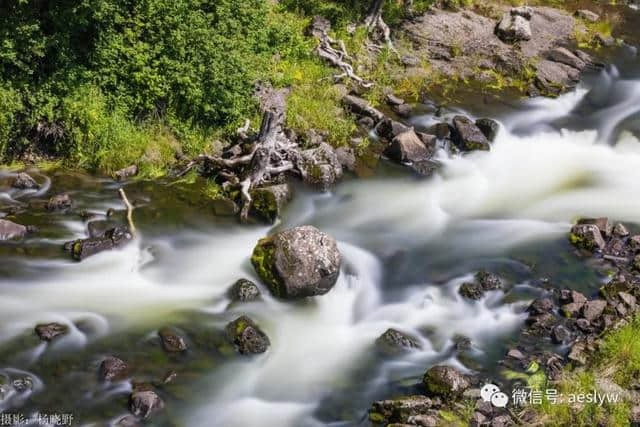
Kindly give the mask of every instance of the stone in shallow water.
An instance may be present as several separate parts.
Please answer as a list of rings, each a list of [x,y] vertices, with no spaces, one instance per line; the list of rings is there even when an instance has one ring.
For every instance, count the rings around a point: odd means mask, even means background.
[[[414,338],[404,333],[392,328],[390,328],[381,335],[376,341],[376,347],[379,352],[387,356],[396,356],[407,352],[413,350],[421,348],[419,342]]]
[[[579,224],[572,227],[570,237],[570,242],[579,248],[591,251],[598,249],[602,250],[606,245],[600,230],[596,225],[590,224]]]
[[[33,380],[30,376],[26,376],[19,378],[15,379],[12,383],[13,389],[18,393],[24,393],[32,390],[33,388]]]
[[[136,391],[131,394],[129,405],[131,411],[135,416],[147,419],[158,412],[164,409],[164,401],[153,391],[147,390],[149,391]]]
[[[269,237],[260,240],[254,250],[251,260],[257,273],[269,288],[272,294],[280,298],[291,299],[323,295],[330,291],[338,279],[342,259],[335,240],[330,236],[311,226],[301,226],[286,230]]]
[[[374,402],[369,412],[369,421],[380,424],[397,423],[406,423],[410,417],[414,417],[424,414],[433,406],[433,402],[429,397],[419,395],[407,396],[394,399],[385,400]]]
[[[71,208],[72,204],[72,200],[68,194],[60,194],[50,198],[46,205],[46,209],[52,211],[63,210]]]
[[[283,209],[291,198],[291,192],[288,184],[280,184],[271,186],[258,188],[251,190],[250,194],[252,199],[250,211],[251,216],[267,223],[274,223],[281,215]]]
[[[159,330],[158,334],[160,337],[164,350],[171,353],[175,353],[182,352],[187,350],[187,345],[183,337],[179,335],[176,331],[171,328],[166,327]]]
[[[22,189],[36,189],[40,187],[35,180],[31,176],[26,173],[21,172],[17,174],[13,179],[11,185],[13,188]]]
[[[5,241],[9,240],[20,239],[24,237],[27,233],[27,227],[24,226],[5,219],[0,219],[0,241]]]
[[[452,139],[459,149],[466,151],[483,150],[487,151],[490,150],[490,145],[488,140],[479,128],[469,119],[463,116],[456,116],[453,120],[453,125],[454,131],[452,135]]]
[[[583,317],[591,322],[601,316],[607,304],[605,300],[595,300],[587,302],[583,307],[582,312]]]
[[[471,282],[465,282],[460,286],[459,291],[460,295],[466,298],[474,300],[479,300],[483,297],[484,291],[479,283]]]
[[[258,287],[252,282],[246,279],[239,279],[230,289],[228,294],[231,300],[237,302],[247,302],[257,300],[260,296],[260,291]]]
[[[129,370],[127,364],[122,360],[114,356],[109,356],[101,363],[100,368],[100,376],[101,380],[106,381],[117,381],[124,380],[128,375]]]
[[[475,124],[481,131],[490,142],[494,141],[498,133],[499,129],[499,124],[495,120],[487,118],[482,118],[477,120],[476,120]]]
[[[413,129],[411,129],[398,135],[394,138],[385,152],[392,160],[401,163],[422,161],[428,159],[433,154],[416,134]]]
[[[266,334],[263,332],[253,320],[246,316],[241,316],[227,325],[225,331],[228,339],[239,353],[244,355],[265,353],[270,345],[270,341]]]
[[[46,341],[51,341],[59,336],[67,334],[69,329],[68,326],[62,324],[56,323],[50,323],[48,324],[43,324],[35,326],[35,330],[41,340]]]

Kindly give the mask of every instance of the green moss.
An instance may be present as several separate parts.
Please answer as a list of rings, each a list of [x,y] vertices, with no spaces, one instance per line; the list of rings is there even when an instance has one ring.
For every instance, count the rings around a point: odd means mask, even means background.
[[[282,284],[275,270],[274,263],[275,262],[274,257],[275,248],[272,237],[267,237],[260,240],[256,246],[252,255],[251,260],[253,267],[262,280],[269,288],[273,294],[279,297],[283,297],[284,293],[282,288]]]
[[[265,190],[251,191],[252,201],[252,214],[256,215],[263,219],[269,223],[274,223],[278,217],[279,213],[279,207],[275,196],[271,191]]]
[[[370,412],[369,415],[369,420],[373,423],[381,424],[386,422],[386,419],[383,414],[382,414],[375,412]]]

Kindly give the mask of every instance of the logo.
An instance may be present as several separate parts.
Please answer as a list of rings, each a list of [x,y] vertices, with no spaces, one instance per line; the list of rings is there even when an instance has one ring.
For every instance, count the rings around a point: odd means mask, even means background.
[[[502,408],[506,407],[509,399],[507,395],[500,391],[499,387],[493,384],[486,384],[481,388],[480,394],[484,402],[489,402],[495,407]]]

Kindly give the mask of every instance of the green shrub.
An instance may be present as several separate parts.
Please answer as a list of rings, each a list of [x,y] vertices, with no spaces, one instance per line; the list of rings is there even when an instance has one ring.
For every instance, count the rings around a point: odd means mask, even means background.
[[[6,87],[0,86],[0,157],[3,154],[8,142],[14,137],[16,132],[19,118],[19,113],[23,108],[22,102],[18,92],[13,89]]]

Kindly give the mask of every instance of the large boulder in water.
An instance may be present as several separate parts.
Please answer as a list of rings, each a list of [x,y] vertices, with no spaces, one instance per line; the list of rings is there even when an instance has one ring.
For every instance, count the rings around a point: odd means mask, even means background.
[[[66,243],[65,247],[69,249],[74,259],[78,261],[81,261],[88,257],[104,251],[110,250],[119,247],[132,240],[133,238],[127,227],[119,226],[106,231],[102,236],[101,236],[78,240]]]
[[[254,250],[251,260],[256,271],[275,296],[288,299],[301,298],[325,294],[335,285],[340,271],[341,257],[335,239],[312,226],[299,226],[260,240]]]
[[[328,144],[323,142],[316,148],[302,151],[298,160],[297,165],[300,172],[305,183],[325,191],[329,190],[336,182],[342,178],[343,174],[342,166],[333,148]]]
[[[387,149],[386,154],[393,160],[400,163],[413,162],[417,162],[425,160],[429,158],[433,155],[433,151],[429,149],[426,145],[418,136],[413,129],[409,129],[409,130],[398,135],[393,139],[390,145]]]
[[[433,367],[426,372],[423,380],[426,387],[431,393],[447,397],[460,395],[471,386],[470,382],[466,376],[453,367],[440,365]]]
[[[453,120],[453,140],[458,147],[459,148],[464,151],[483,150],[490,151],[490,145],[488,140],[484,133],[479,129],[477,125],[468,118],[464,116],[456,116]]]
[[[0,219],[0,241],[4,241],[8,240],[19,239],[25,236],[27,232],[27,227],[13,222],[8,220]]]
[[[244,355],[265,353],[270,345],[270,341],[268,337],[253,320],[246,316],[242,316],[226,325],[225,331],[227,338],[237,351]]]

